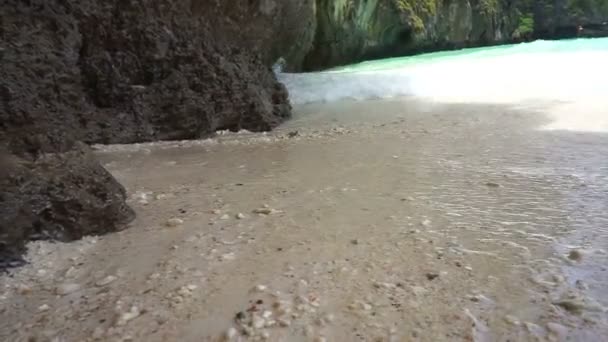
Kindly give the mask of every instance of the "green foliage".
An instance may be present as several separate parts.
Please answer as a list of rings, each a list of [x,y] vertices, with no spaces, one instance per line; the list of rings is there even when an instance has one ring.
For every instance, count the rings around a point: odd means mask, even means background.
[[[495,15],[497,14],[499,9],[499,5],[498,0],[481,0],[479,5],[480,7],[480,12],[485,15]]]
[[[421,32],[425,30],[424,23],[424,18],[432,16],[436,14],[437,8],[437,2],[441,0],[393,0],[396,7],[399,12],[407,15],[409,19],[409,23],[413,29],[417,32]]]
[[[534,19],[531,13],[529,13],[522,15],[519,19],[519,25],[517,30],[520,34],[525,35],[531,34],[534,30]]]

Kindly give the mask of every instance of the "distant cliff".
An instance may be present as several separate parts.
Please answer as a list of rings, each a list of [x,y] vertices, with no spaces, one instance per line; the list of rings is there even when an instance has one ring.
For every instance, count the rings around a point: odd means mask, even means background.
[[[540,38],[566,38],[581,35],[608,35],[608,0],[401,0],[316,0],[316,29],[314,43],[303,64],[304,69],[311,70],[368,59],[406,55],[424,51],[488,45]],[[580,32],[576,29],[580,24],[585,29]]]

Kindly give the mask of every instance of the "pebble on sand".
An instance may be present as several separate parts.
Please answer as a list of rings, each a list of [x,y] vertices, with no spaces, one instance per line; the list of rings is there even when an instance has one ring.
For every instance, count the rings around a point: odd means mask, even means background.
[[[521,323],[517,317],[510,315],[506,315],[504,318],[505,321],[510,324],[517,326],[521,324]]]
[[[585,307],[585,305],[581,300],[573,299],[565,299],[553,303],[553,304],[558,306],[573,314],[580,314]]]
[[[245,215],[241,213],[238,213],[234,216],[238,219],[244,219],[246,216]]]
[[[263,215],[271,215],[276,214],[281,212],[281,211],[270,208],[266,206],[252,210],[254,214]]]
[[[95,285],[99,287],[105,286],[111,283],[117,279],[117,277],[113,275],[109,275],[104,278],[98,281],[97,281]]]
[[[263,292],[267,290],[267,286],[263,285],[256,285],[252,290],[252,292]]]
[[[431,281],[437,278],[438,276],[439,278],[439,273],[430,272],[426,274],[426,278]]]
[[[166,225],[169,227],[176,227],[183,224],[185,222],[181,219],[177,218],[172,218],[168,220],[167,219]]]
[[[28,285],[20,284],[17,288],[19,294],[23,295],[27,295],[32,293],[32,288],[29,286]]]
[[[551,322],[547,323],[547,328],[551,334],[558,338],[560,341],[564,341],[567,339],[568,333],[568,328],[560,324],[554,322]]]
[[[569,252],[568,257],[571,260],[577,261],[581,261],[583,257],[583,255],[581,251],[574,249]]]
[[[62,296],[70,294],[75,292],[81,289],[81,285],[74,283],[66,283],[58,286],[55,291],[56,293],[57,294]]]
[[[117,326],[123,326],[127,324],[130,321],[140,316],[141,312],[138,307],[134,306],[133,305],[129,311],[121,314],[118,319],[116,323]]]
[[[238,333],[236,329],[232,327],[225,332],[224,333],[221,338],[221,341],[230,341],[234,339],[237,335]]]

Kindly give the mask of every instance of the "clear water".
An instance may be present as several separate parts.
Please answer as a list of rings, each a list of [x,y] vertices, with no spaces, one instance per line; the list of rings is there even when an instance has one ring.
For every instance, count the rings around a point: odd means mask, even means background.
[[[288,87],[293,105],[347,99],[359,100],[415,96],[442,102],[490,103],[511,103],[529,100],[574,101],[600,99],[608,95],[608,38],[553,41],[538,41],[530,43],[425,54],[417,56],[370,61],[315,73],[297,74],[280,74],[279,78]]]

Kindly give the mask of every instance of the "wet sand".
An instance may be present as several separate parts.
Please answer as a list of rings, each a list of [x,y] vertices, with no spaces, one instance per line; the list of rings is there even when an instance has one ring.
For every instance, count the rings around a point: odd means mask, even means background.
[[[210,140],[98,147],[100,159],[127,189],[138,217],[128,230],[67,244],[40,242],[30,244],[30,264],[0,279],[0,339],[10,341],[90,341],[209,341],[234,340],[305,341],[601,341],[608,335],[608,133],[545,130],[558,127],[547,112],[554,104],[496,105],[439,104],[413,99],[317,104],[298,107],[294,119],[270,134],[229,133]]]

